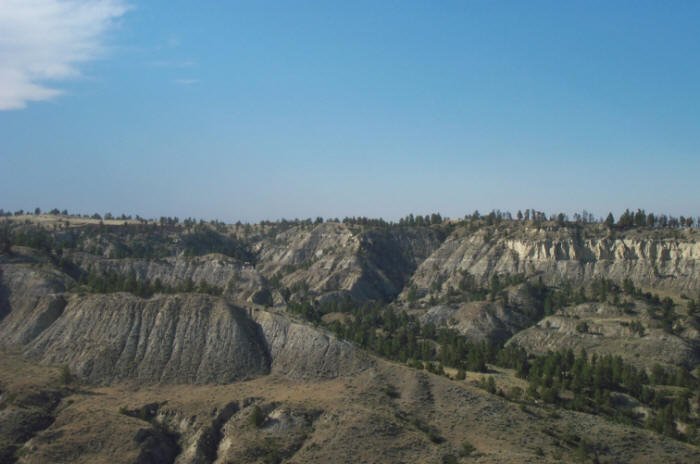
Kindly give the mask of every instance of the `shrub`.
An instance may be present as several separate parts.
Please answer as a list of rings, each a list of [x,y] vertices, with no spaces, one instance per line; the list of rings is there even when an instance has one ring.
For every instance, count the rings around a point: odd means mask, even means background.
[[[61,368],[59,376],[59,380],[61,384],[66,385],[70,384],[73,380],[73,377],[67,364],[63,364]]]
[[[400,397],[400,393],[394,385],[390,384],[389,384],[385,386],[383,390],[384,392],[389,398],[396,399]]]
[[[510,388],[507,396],[511,399],[514,400],[518,400],[522,397],[523,393],[523,389],[517,386],[514,386]]]
[[[250,416],[249,420],[249,424],[256,428],[260,428],[264,424],[266,417],[261,408],[257,405],[255,405]]]
[[[462,458],[463,457],[469,456],[476,451],[476,448],[469,442],[465,440],[462,444],[461,447],[459,454]]]
[[[442,463],[445,464],[457,464],[458,462],[458,458],[451,454],[444,454],[442,458]]]

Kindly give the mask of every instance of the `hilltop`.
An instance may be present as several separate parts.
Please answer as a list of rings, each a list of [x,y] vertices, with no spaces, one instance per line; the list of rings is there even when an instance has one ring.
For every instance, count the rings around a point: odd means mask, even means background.
[[[537,217],[514,221],[496,213],[448,221],[436,215],[393,223],[366,219],[286,221],[227,225],[216,221],[83,218],[58,214],[14,215],[0,220],[0,338],[7,377],[1,384],[2,451],[6,459],[27,462],[66,459],[76,462],[224,462],[231,460],[270,462],[352,462],[357,455],[368,461],[521,462],[529,460],[596,459],[600,462],[691,461],[698,458],[698,367],[700,363],[700,233],[689,220],[635,218],[612,223]],[[26,400],[24,378],[30,374],[33,397]],[[74,439],[76,430],[105,430]],[[74,441],[99,440],[99,449]]]

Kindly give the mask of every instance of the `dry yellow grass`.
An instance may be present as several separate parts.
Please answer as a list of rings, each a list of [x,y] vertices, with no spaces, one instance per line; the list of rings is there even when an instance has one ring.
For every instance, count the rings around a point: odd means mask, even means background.
[[[242,408],[222,431],[230,452],[246,453],[268,440],[283,440],[287,432],[276,430],[275,426],[250,429],[245,399],[277,411],[318,411],[319,415],[302,441],[283,462],[297,463],[358,462],[440,462],[448,453],[457,456],[463,443],[470,443],[478,450],[469,458],[461,458],[460,462],[503,463],[538,462],[572,462],[577,447],[565,441],[577,437],[600,447],[599,462],[699,462],[700,452],[697,448],[641,430],[611,423],[599,417],[567,411],[553,415],[549,409],[530,404],[526,408],[472,386],[483,374],[469,374],[466,381],[455,381],[393,363],[378,361],[376,366],[357,375],[326,380],[297,380],[277,375],[225,385],[149,385],[121,384],[103,387],[77,386],[56,411],[56,421],[23,447],[21,463],[69,462],[74,463],[129,463],[135,461],[142,449],[134,439],[139,430],[151,427],[148,422],[119,412],[158,402],[168,427],[178,428],[184,445],[202,427],[209,427],[218,412],[235,400]],[[13,356],[0,356],[4,389],[55,384],[59,369],[33,365]],[[492,370],[498,387],[524,386],[509,370]]]

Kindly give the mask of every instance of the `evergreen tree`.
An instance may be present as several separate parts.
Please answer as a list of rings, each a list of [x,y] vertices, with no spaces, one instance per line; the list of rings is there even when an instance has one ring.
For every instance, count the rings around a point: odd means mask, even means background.
[[[608,229],[612,229],[613,228],[615,224],[615,220],[613,215],[610,211],[606,218],[604,223]]]

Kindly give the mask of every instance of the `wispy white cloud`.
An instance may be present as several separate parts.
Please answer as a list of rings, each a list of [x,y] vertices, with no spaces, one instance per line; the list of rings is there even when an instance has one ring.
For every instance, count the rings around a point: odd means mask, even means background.
[[[96,58],[102,53],[104,36],[117,19],[129,9],[124,0],[0,0],[0,111],[25,108],[28,102],[49,100],[63,93],[52,84],[80,76],[79,64]]]

